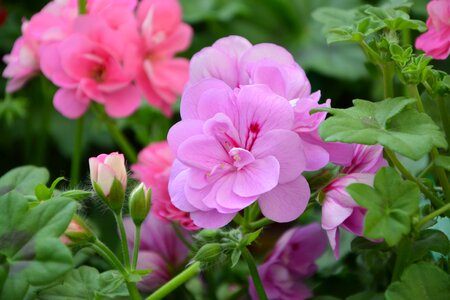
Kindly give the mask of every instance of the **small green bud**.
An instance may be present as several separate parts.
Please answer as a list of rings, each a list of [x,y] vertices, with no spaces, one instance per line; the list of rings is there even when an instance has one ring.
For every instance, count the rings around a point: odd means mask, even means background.
[[[210,229],[203,229],[197,234],[197,238],[205,240],[214,240],[220,237],[221,235],[219,231],[220,230]]]
[[[216,261],[221,255],[222,253],[222,245],[218,243],[209,243],[211,244],[206,244],[201,247],[196,254],[193,259],[193,260],[198,261],[204,263],[208,263]]]
[[[130,196],[129,205],[129,209],[131,217],[133,221],[136,226],[140,226],[146,218],[150,210],[151,204],[151,190],[145,187],[144,183],[141,183],[133,190]]]

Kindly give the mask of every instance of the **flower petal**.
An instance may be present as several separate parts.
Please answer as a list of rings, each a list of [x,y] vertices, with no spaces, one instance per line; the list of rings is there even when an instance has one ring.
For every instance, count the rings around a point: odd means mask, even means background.
[[[215,210],[205,211],[207,212],[200,211],[192,212],[190,215],[195,225],[196,225],[202,228],[220,228],[228,224],[234,217],[237,213],[225,214],[219,213]]]

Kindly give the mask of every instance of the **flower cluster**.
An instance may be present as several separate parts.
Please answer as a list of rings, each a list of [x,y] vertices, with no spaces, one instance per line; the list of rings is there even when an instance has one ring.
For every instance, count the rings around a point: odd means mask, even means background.
[[[282,237],[278,240],[273,250],[266,261],[258,267],[258,272],[261,278],[264,288],[269,299],[285,300],[294,299],[299,300],[308,298],[313,295],[310,290],[303,281],[314,274],[317,269],[315,262],[324,252],[327,246],[326,237],[319,224],[314,223],[301,227],[294,227],[284,233]],[[251,282],[249,290],[252,299],[258,299],[256,291],[253,282]]]
[[[134,176],[152,190],[152,208],[154,215],[165,221],[172,221],[179,222],[182,227],[189,230],[195,230],[199,228],[193,224],[193,223],[189,216],[189,214],[178,209],[171,203],[168,191],[168,185],[171,167],[174,160],[173,154],[172,154],[167,142],[163,141],[150,144],[139,153],[138,162],[131,167],[132,171],[134,172]]]
[[[324,104],[319,104],[320,92],[311,93],[310,84],[304,72],[288,51],[274,44],[264,44],[252,45],[243,37],[231,36],[219,40],[192,57],[190,68],[190,81],[182,96],[181,111],[182,120],[171,129],[168,135],[168,141],[176,157],[169,186],[172,203],[181,210],[188,212],[197,226],[207,228],[221,227],[230,222],[239,211],[257,201],[263,214],[268,218],[277,222],[288,222],[294,220],[303,212],[310,197],[310,189],[301,172],[320,169],[330,162],[345,162],[353,151],[352,145],[325,143],[319,138],[318,127],[325,118],[326,113],[309,114],[311,109],[331,105],[329,100]]]
[[[77,118],[85,113],[91,101],[104,105],[106,113],[113,117],[126,117],[138,108],[142,95],[152,105],[160,109],[167,115],[171,115],[171,106],[181,92],[188,78],[188,60],[174,57],[176,53],[186,49],[191,41],[192,29],[181,21],[181,9],[177,0],[143,0],[138,4],[136,0],[88,0],[86,14],[79,14],[76,0],[53,0],[22,26],[22,35],[15,43],[11,53],[4,58],[7,67],[2,75],[10,79],[7,88],[7,92],[12,92],[22,87],[26,81],[40,71],[59,88],[53,99],[55,108],[68,118]]]
[[[450,53],[450,1],[446,0],[431,0],[427,6],[429,17],[426,24],[427,24],[428,31],[417,38],[416,43],[416,47],[435,59],[446,59]]]

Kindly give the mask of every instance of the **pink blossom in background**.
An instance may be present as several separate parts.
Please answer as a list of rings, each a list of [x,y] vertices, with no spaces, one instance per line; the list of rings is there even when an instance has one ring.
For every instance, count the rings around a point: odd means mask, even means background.
[[[199,228],[194,225],[188,213],[180,210],[174,206],[171,202],[168,190],[168,185],[171,167],[174,160],[174,158],[167,141],[150,144],[139,153],[138,158],[138,162],[131,167],[135,177],[140,181],[144,183],[147,187],[151,187],[152,197],[152,208],[154,215],[166,221],[172,221],[179,222],[181,226],[188,230],[195,230]]]
[[[121,35],[109,28],[104,21],[93,16],[79,16],[76,21],[74,33],[59,43],[54,43],[41,47],[41,67],[44,74],[56,85],[60,87],[54,97],[54,105],[56,109],[68,118],[77,118],[84,114],[92,100],[104,105],[106,113],[113,117],[124,117],[130,115],[140,104],[140,94],[138,89],[132,82],[134,74],[127,71],[121,64],[120,55],[123,49],[115,41],[127,41],[126,37]]]
[[[306,278],[310,277],[316,272],[317,268],[315,262],[325,251],[327,244],[327,239],[319,224],[315,223],[300,227],[295,227],[287,231],[283,235],[277,242],[274,249],[267,260],[257,268],[266,293],[269,299],[274,300],[301,300],[311,297],[312,293],[308,286],[303,282]],[[254,283],[250,280],[249,292],[252,298],[256,300],[258,299]]]
[[[308,184],[301,174],[306,165],[301,138],[292,130],[294,122],[294,112],[291,105],[265,85],[250,85],[234,91],[225,83],[216,79],[205,79],[187,89],[183,95],[181,111],[183,120],[172,127],[168,135],[168,142],[177,159],[174,164],[169,185],[169,191],[173,204],[181,210],[188,212],[196,225],[205,228],[215,228],[224,226],[231,221],[237,213],[257,200],[263,214],[268,218],[277,222],[288,222],[297,218],[304,210],[309,199],[310,192]]]
[[[164,114],[170,116],[172,112],[172,106],[183,90],[184,86],[188,80],[189,72],[189,62],[187,59],[174,57],[176,53],[186,50],[190,45],[192,37],[192,28],[187,24],[182,22],[182,13],[180,5],[177,0],[144,0],[139,3],[137,11],[137,17],[138,27],[140,34],[139,44],[134,53],[130,51],[130,55],[137,70],[136,80],[142,92],[146,99],[151,105],[161,109]]]
[[[336,258],[339,258],[339,242],[340,238],[339,231],[340,227],[358,236],[363,236],[364,219],[366,210],[358,205],[346,191],[346,189],[350,184],[357,183],[367,184],[372,186],[375,174],[380,168],[386,166],[387,162],[383,157],[383,147],[378,145],[373,146],[361,145],[354,145],[354,150],[350,164],[341,171],[346,175],[334,180],[323,189],[322,222],[322,228],[326,231],[332,249]]]
[[[428,55],[436,59],[446,59],[450,53],[450,1],[446,0],[432,0],[427,4],[427,9],[429,16],[427,23],[428,31],[419,36],[416,41],[416,48],[423,50]]]
[[[137,283],[138,288],[144,292],[152,292],[171,279],[174,275],[178,274],[179,270],[185,266],[188,253],[188,249],[177,236],[170,223],[164,222],[155,216],[152,211],[141,226],[141,237],[137,267],[139,269],[152,269],[151,273],[143,278],[143,280]],[[130,218],[125,218],[124,221],[130,252],[132,251],[134,244],[134,234],[135,226]],[[189,235],[184,229],[182,232],[187,240],[191,239]]]
[[[126,190],[127,182],[127,173],[125,165],[125,159],[123,155],[116,152],[109,154],[102,154],[95,157],[91,157],[89,160],[90,177],[92,182],[98,184],[105,196],[109,195],[114,179],[119,180],[122,185],[124,191]]]

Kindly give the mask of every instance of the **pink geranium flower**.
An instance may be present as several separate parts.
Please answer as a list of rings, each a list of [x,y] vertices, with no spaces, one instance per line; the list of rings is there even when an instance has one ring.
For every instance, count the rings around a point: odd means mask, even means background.
[[[189,252],[187,248],[179,238],[170,224],[162,221],[151,212],[144,222],[141,226],[141,237],[137,267],[139,269],[152,269],[151,273],[143,278],[143,280],[137,283],[138,288],[144,292],[152,292],[171,279],[174,275],[178,274],[179,270],[185,266],[185,261]],[[124,223],[128,240],[130,251],[132,251],[134,244],[134,236],[135,226],[130,218],[125,218]],[[189,234],[184,230],[180,233],[183,234],[187,240],[191,240]]]
[[[303,281],[314,274],[317,269],[315,262],[324,252],[327,244],[325,235],[321,229],[319,224],[314,223],[301,227],[295,227],[287,231],[283,235],[277,242],[273,251],[265,262],[257,268],[266,293],[269,299],[278,300],[300,300],[308,298],[312,296],[312,292]],[[255,287],[251,280],[249,290],[252,299],[258,299]]]
[[[161,109],[164,114],[171,115],[172,110],[171,107],[181,93],[188,78],[189,60],[182,58],[175,58],[174,55],[188,48],[190,44],[192,36],[192,30],[190,26],[182,22],[181,13],[181,8],[177,0],[144,0],[139,3],[137,11],[137,19],[140,35],[138,47],[130,55],[137,70],[136,80],[143,94],[148,102],[152,105]]]
[[[263,85],[246,86],[234,91],[222,81],[208,78],[187,89],[183,96],[181,111],[183,120],[175,125],[169,132],[168,141],[177,159],[173,167],[169,190],[173,204],[181,210],[189,212],[196,225],[205,228],[214,228],[223,226],[232,220],[236,213],[258,200],[262,213],[267,217],[278,222],[288,222],[294,220],[304,211],[310,195],[308,184],[301,174],[306,164],[301,140],[293,130],[294,114],[292,105]]]
[[[188,213],[180,210],[174,206],[171,202],[168,190],[168,185],[171,167],[174,160],[174,157],[167,142],[165,141],[150,144],[139,153],[138,162],[132,166],[132,169],[135,177],[145,184],[146,186],[151,188],[152,194],[152,209],[154,214],[163,220],[179,222],[181,226],[189,230],[195,230],[199,228],[194,225]]]
[[[383,157],[383,147],[378,145],[373,146],[359,145],[354,145],[354,150],[350,164],[341,171],[349,175],[337,178],[327,185],[323,190],[324,195],[322,209],[322,228],[326,231],[332,249],[336,257],[339,257],[339,242],[340,238],[339,231],[340,227],[358,236],[363,236],[363,231],[364,219],[366,210],[358,205],[346,191],[346,189],[350,184],[357,183],[361,183],[373,185],[374,175],[380,168],[388,164]]]
[[[450,53],[450,1],[446,0],[431,0],[427,6],[429,17],[426,24],[429,30],[417,38],[416,43],[416,48],[423,50],[428,55],[436,59],[446,59]]]
[[[103,104],[107,113],[113,117],[125,117],[132,113],[138,106],[140,102],[140,96],[139,91],[133,83],[133,74],[123,66],[120,55],[125,50],[116,40],[127,41],[126,37],[108,27],[104,20],[91,16],[79,16],[76,21],[74,27],[74,33],[59,43],[53,43],[41,47],[41,67],[44,74],[55,84],[60,87],[54,97],[54,107],[68,118],[79,118],[87,109],[91,100]]]

